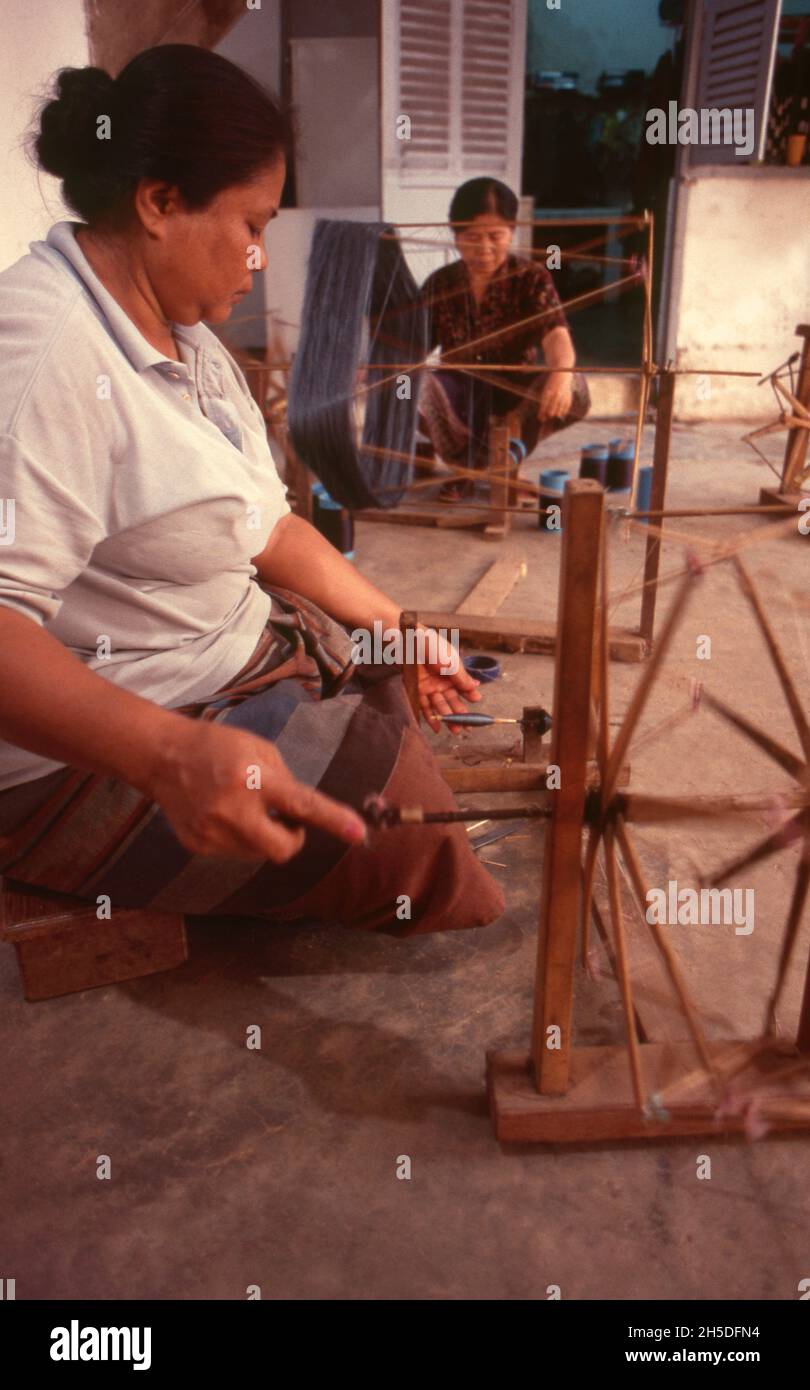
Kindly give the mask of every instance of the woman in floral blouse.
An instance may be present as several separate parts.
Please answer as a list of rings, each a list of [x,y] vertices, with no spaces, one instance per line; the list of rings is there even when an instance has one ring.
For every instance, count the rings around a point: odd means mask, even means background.
[[[448,464],[476,468],[486,467],[489,418],[518,411],[520,435],[528,454],[543,438],[585,416],[591,403],[584,377],[570,370],[577,361],[569,328],[549,272],[538,262],[511,253],[519,202],[511,189],[493,178],[477,178],[464,183],[454,195],[448,214],[460,259],[432,273],[422,288],[429,312],[431,348],[440,347],[442,363],[473,362],[486,369],[479,374],[440,367],[426,374],[420,401],[420,426],[432,450]],[[447,483],[440,494],[443,500],[458,500],[474,490],[470,480]],[[554,370],[533,374],[498,371],[505,365],[539,363],[541,349],[543,365]]]

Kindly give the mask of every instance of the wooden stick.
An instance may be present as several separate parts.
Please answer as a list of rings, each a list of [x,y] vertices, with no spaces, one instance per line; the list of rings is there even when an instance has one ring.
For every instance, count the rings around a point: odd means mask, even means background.
[[[623,819],[620,813],[615,820],[615,833],[635,891],[642,917],[649,927],[652,937],[661,957],[684,1016],[697,1053],[705,1071],[717,1084],[719,1079],[716,1066],[711,1057],[700,1019],[689,994],[675,955],[659,924],[649,922],[647,916],[648,892],[638,856]]]
[[[618,227],[622,226],[637,229],[645,225],[645,215],[628,215],[618,217],[610,215],[606,216],[567,218],[543,218],[519,219],[514,222],[515,227],[529,227],[533,228],[546,226],[555,227],[602,226]],[[464,227],[473,225],[473,219],[451,221],[446,219],[438,222],[395,222],[394,227],[410,229],[431,228]]]
[[[695,714],[697,707],[695,700],[691,700],[688,704],[661,721],[632,742],[632,748],[634,753],[646,744],[655,740],[679,724],[685,719]]]
[[[666,619],[662,633],[642,674],[612,748],[606,771],[603,804],[609,803],[615,789],[619,769],[624,759],[635,728],[657,673],[685,611],[687,594],[694,580],[700,573],[700,568],[692,559],[688,564]]]
[[[502,328],[494,330],[466,342],[444,354],[441,360],[442,364],[453,361],[460,353],[497,341],[507,335],[511,335],[520,329],[535,325],[558,311],[558,307],[569,309],[598,298],[609,290],[614,290],[636,282],[640,279],[640,271],[609,285],[600,287],[596,290],[583,293],[557,305],[535,313]]]
[[[604,782],[610,750],[609,729],[609,680],[608,676],[609,650],[607,619],[608,573],[606,520],[603,515],[600,539],[600,585],[598,613],[598,677],[596,681],[599,706],[597,740],[597,758],[600,774],[600,781]],[[588,968],[591,912],[597,853],[603,826],[603,820],[598,824],[592,824],[589,828],[583,875],[581,920],[581,950],[583,967]],[[602,804],[603,818],[606,807]]]
[[[702,690],[701,699],[712,709],[735,727],[793,777],[798,777],[806,765],[798,757],[745,717],[732,709],[706,689]]]
[[[755,844],[751,850],[733,860],[727,862],[709,875],[701,876],[701,885],[705,887],[714,887],[740,871],[761,862],[782,849],[800,834],[803,821],[802,813],[789,820],[777,830]]]
[[[674,410],[675,380],[672,372],[664,372],[661,376],[656,420],[651,497],[651,507],[660,511],[662,516],[665,505],[668,466]],[[653,646],[656,602],[661,549],[661,535],[650,531],[646,538],[643,594],[641,607],[640,630],[649,647]]]
[[[767,645],[799,737],[806,761],[810,761],[810,727],[790,674],[780,645],[752,579],[739,555],[735,554],[732,559],[740,584],[754,612]]]
[[[407,658],[410,644],[407,633],[416,631],[418,624],[417,614],[412,611],[401,611],[399,624],[403,649],[402,679],[406,694],[418,727],[421,719],[421,703],[419,689],[419,667],[416,661],[409,662]]]
[[[629,975],[626,943],[618,881],[614,841],[612,827],[607,824],[604,837],[605,862],[618,977],[623,1006],[632,1086],[638,1108],[643,1111],[645,1107],[644,1090],[631,983]]]
[[[759,815],[779,809],[794,809],[810,805],[810,791],[792,789],[784,793],[669,797],[634,793],[621,793],[620,802],[624,819],[632,823],[664,823],[674,820],[724,819],[750,815]]]
[[[797,867],[797,873],[781,946],[775,983],[766,1008],[765,1021],[765,1032],[776,1032],[776,1013],[782,994],[810,885],[810,819],[805,815],[803,822],[805,841],[802,854]]]

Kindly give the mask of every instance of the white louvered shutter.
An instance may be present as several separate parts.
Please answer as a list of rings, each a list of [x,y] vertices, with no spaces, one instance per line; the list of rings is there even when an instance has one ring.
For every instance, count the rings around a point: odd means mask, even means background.
[[[452,84],[453,52],[453,0],[399,0],[399,79],[398,114],[406,114],[411,123],[411,138],[400,142],[400,167],[403,174],[428,172],[449,174],[455,129]]]
[[[516,18],[513,0],[465,0],[462,16],[461,67],[460,172],[469,177],[482,170],[502,178],[507,174],[510,160],[510,121],[514,114],[512,26]],[[524,84],[520,80],[517,96],[522,103]]]
[[[523,114],[527,0],[383,0],[383,96],[382,105],[384,177],[391,195],[399,188],[451,188],[469,177],[490,174],[511,183],[519,191]],[[395,134],[396,117],[404,115],[411,121],[411,139],[398,141]]]
[[[697,110],[746,108],[754,111],[755,132],[754,149],[749,159],[762,158],[781,0],[704,0],[700,56],[694,105]],[[689,147],[689,165],[739,163],[745,162],[735,151],[733,143]]]

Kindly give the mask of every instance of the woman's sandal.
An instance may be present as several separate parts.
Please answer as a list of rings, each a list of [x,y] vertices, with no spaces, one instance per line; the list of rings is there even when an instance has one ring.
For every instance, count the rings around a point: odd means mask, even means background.
[[[456,503],[470,498],[474,495],[475,485],[473,480],[467,479],[450,480],[442,486],[438,495],[438,501],[446,503]]]

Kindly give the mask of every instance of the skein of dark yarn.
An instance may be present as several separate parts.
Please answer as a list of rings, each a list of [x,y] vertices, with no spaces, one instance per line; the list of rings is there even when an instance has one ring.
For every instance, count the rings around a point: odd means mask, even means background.
[[[389,366],[422,362],[427,352],[426,311],[393,229],[383,225],[321,219],[315,225],[309,263],[299,343],[289,381],[288,420],[293,446],[336,501],[349,508],[396,506],[413,477],[413,447],[418,405],[418,371],[410,372],[407,386]],[[356,398],[366,405],[361,442],[355,414]],[[358,391],[357,374],[361,361],[368,362],[363,390]]]

